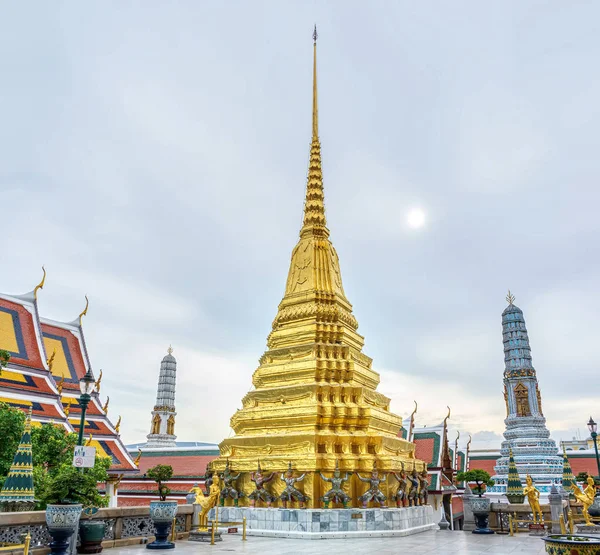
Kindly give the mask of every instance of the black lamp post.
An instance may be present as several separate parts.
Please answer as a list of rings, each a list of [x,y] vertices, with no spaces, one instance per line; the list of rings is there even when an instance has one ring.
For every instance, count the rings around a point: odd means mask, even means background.
[[[96,382],[89,368],[86,373],[79,381],[81,395],[79,399],[79,403],[81,407],[81,417],[78,444],[79,446],[83,445],[83,439],[85,423],[85,418],[87,407],[91,399],[91,393],[93,392]]]
[[[587,425],[591,435],[594,445],[595,452],[597,464],[597,468],[599,477],[600,477],[600,459],[598,451],[597,438],[597,424],[591,417]]]

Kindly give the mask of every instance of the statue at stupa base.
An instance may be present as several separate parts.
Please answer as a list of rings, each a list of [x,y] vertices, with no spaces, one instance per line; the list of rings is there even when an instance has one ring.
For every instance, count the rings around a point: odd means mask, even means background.
[[[533,485],[533,481],[530,475],[526,475],[526,485],[523,489],[524,494],[527,498],[533,514],[533,523],[544,523],[543,516],[539,500],[540,494],[539,490]]]
[[[391,500],[396,502],[397,508],[404,507],[406,502],[407,496],[406,492],[407,484],[408,480],[404,469],[404,465],[402,463],[402,469],[400,474],[394,472],[393,475],[395,477],[399,484],[398,488],[391,498]]]
[[[279,500],[283,503],[283,508],[287,508],[287,503],[295,501],[299,502],[299,508],[304,508],[304,504],[307,499],[306,495],[295,487],[294,484],[303,481],[307,473],[304,473],[297,478],[293,476],[292,463],[290,462],[288,466],[288,469],[285,474],[281,474],[281,479],[286,485],[284,490],[279,497]]]
[[[417,506],[418,502],[419,484],[419,480],[417,470],[414,468],[408,478],[409,482],[409,491],[407,497],[409,507]]]
[[[339,467],[339,460],[336,460],[336,467],[333,476],[329,478],[323,475],[322,472],[318,472],[321,478],[324,482],[329,482],[332,484],[330,490],[321,497],[325,509],[328,509],[331,502],[336,503],[342,503],[344,509],[346,509],[348,502],[352,500],[350,498],[343,489],[343,483],[347,481],[350,475],[346,472],[344,477],[342,479]]]
[[[271,504],[276,498],[265,488],[265,484],[271,481],[275,475],[273,471],[267,478],[262,474],[262,470],[259,461],[257,471],[251,473],[250,477],[251,481],[255,483],[255,488],[248,496],[251,507],[255,507],[257,500],[261,500],[268,505],[266,506],[271,508]]]
[[[387,482],[387,475],[380,477],[375,462],[370,477],[364,479],[359,473],[355,473],[361,482],[369,483],[369,488],[363,495],[359,497],[359,501],[362,503],[362,507],[366,509],[370,500],[380,504],[381,509],[385,507],[386,497],[380,489],[380,484]]]

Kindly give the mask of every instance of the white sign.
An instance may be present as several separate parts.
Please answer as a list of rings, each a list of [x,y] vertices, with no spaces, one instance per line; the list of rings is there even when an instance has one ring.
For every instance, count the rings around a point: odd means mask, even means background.
[[[80,468],[93,468],[95,463],[96,447],[75,446],[73,462],[73,466]]]

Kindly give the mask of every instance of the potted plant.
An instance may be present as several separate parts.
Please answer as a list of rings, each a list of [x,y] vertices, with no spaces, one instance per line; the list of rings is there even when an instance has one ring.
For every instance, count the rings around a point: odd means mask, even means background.
[[[40,504],[46,508],[46,520],[49,531],[53,538],[50,548],[53,555],[64,555],[69,545],[70,538],[77,529],[83,507],[96,509],[88,511],[90,515],[96,512],[98,507],[103,507],[107,505],[108,499],[99,493],[97,487],[98,482],[103,482],[108,478],[107,471],[111,463],[109,458],[96,457],[95,468],[80,470],[67,463],[63,463],[38,482],[41,486],[39,493]],[[106,525],[103,521],[95,521],[91,526],[89,522],[81,525],[80,532],[82,546],[85,550],[86,542],[91,541],[95,546],[93,551],[79,551],[85,553],[98,552],[102,549],[100,544],[105,533]],[[100,541],[96,538],[101,534]]]
[[[456,479],[460,482],[466,482],[470,484],[474,483],[476,485],[470,489],[477,495],[469,498],[473,514],[476,520],[477,528],[471,533],[480,534],[490,534],[494,533],[488,526],[489,516],[491,501],[488,497],[482,497],[486,487],[494,486],[494,482],[491,478],[488,472],[480,469],[473,469],[466,472],[461,472],[457,474]]]
[[[171,491],[164,483],[171,479],[173,472],[171,465],[161,465],[159,464],[147,471],[147,476],[152,479],[157,483],[157,488],[160,500],[150,502],[150,517],[153,522],[155,529],[155,541],[146,545],[147,549],[172,549],[176,546],[167,539],[169,534],[172,522],[177,513],[178,505],[177,501],[167,501],[166,498]]]

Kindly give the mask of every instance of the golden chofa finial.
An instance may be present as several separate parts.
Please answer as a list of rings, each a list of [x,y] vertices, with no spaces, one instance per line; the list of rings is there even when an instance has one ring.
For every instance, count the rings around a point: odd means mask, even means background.
[[[134,461],[134,465],[137,467],[139,467],[140,462],[142,455],[142,451],[139,447],[138,449],[138,453]]]
[[[510,306],[513,306],[515,300],[515,296],[511,293],[510,288],[506,297],[506,301],[508,302]]]
[[[115,426],[115,431],[116,431],[118,435],[120,432],[121,419],[122,419],[121,415],[119,415],[118,420]]]
[[[80,327],[82,323],[82,317],[86,315],[87,315],[87,313],[89,305],[89,301],[87,295],[85,295],[86,303],[84,310],[78,315],[79,322]]]
[[[450,418],[451,414],[451,410],[449,406],[447,406],[448,412],[447,416],[445,418],[443,424],[445,428],[447,424],[447,420]]]
[[[107,398],[106,402],[102,408],[103,412],[106,413],[107,413],[109,405],[110,397],[107,397]]]
[[[43,289],[45,283],[46,275],[46,271],[44,266],[42,266],[43,273],[43,277],[40,283],[35,287],[33,293],[34,297],[37,301],[37,293],[39,289]]]
[[[99,376],[97,380],[95,385],[96,391],[99,395],[100,391],[101,383],[103,374],[103,370],[101,369],[100,368]]]
[[[414,429],[415,415],[417,413],[418,405],[416,401],[417,400],[414,401],[415,407],[413,411],[410,416],[410,422],[408,434],[407,439],[410,443],[412,441],[413,429]]]

